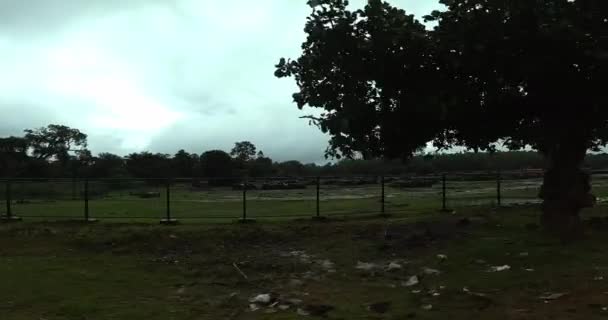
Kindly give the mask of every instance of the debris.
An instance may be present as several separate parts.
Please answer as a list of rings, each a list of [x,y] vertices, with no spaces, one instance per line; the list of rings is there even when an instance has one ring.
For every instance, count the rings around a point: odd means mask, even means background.
[[[297,299],[293,298],[295,299],[288,299],[284,301],[292,305],[300,305],[303,301],[301,299]]]
[[[569,294],[567,293],[550,293],[543,296],[540,296],[539,299],[546,300],[555,300],[563,297]]]
[[[393,271],[397,270],[402,269],[402,265],[398,263],[394,262],[392,262],[387,266],[387,270],[389,271]]]
[[[472,296],[480,297],[482,298],[486,298],[487,296],[486,294],[477,292],[470,291],[467,287],[464,287],[462,291]]]
[[[602,276],[598,276],[594,277],[595,282],[596,281],[600,281],[604,280],[604,277]]]
[[[486,264],[486,261],[482,259],[477,259],[473,261],[476,263],[479,264]]]
[[[278,308],[279,309],[283,311],[287,310],[291,307],[288,305],[279,305]]]
[[[423,273],[427,275],[439,275],[441,272],[438,270],[430,268],[425,267],[424,269],[423,267]]]
[[[438,254],[437,257],[438,259],[443,260],[447,260],[448,256],[447,258],[447,255],[442,254]]]
[[[259,310],[259,307],[255,304],[250,304],[249,307],[250,311],[255,311]]]
[[[500,272],[509,270],[512,268],[508,265],[505,265],[501,266],[495,266],[491,267],[489,272]]]
[[[369,263],[358,261],[356,267],[354,268],[361,270],[368,271],[372,271],[378,267],[377,265],[373,263]]]
[[[528,272],[533,272],[536,270],[532,268],[525,268],[524,270]]]
[[[301,308],[298,308],[296,312],[298,315],[303,316],[308,316],[311,314],[305,310]]]
[[[407,281],[403,283],[403,286],[408,287],[414,286],[418,284],[419,284],[419,280],[417,276],[415,275],[413,276],[411,276]]]
[[[430,304],[426,305],[424,305],[421,307],[423,310],[427,310],[428,311],[433,309],[433,306]]]
[[[270,314],[275,313],[278,311],[272,308],[269,308],[265,310],[265,313]]]
[[[391,305],[391,303],[389,302],[377,302],[379,303],[375,303],[368,305],[367,309],[370,311],[381,314],[383,314],[387,312]]]
[[[271,298],[270,294],[260,294],[250,299],[249,302],[254,303],[267,305],[268,304],[271,302]]]
[[[440,285],[439,288],[440,290],[444,290],[446,287],[442,285]]]
[[[233,266],[240,274],[245,280],[248,280],[248,278],[246,274],[238,267],[236,263],[233,263]]]
[[[418,294],[421,293],[421,290],[412,290],[411,292],[414,294]]]

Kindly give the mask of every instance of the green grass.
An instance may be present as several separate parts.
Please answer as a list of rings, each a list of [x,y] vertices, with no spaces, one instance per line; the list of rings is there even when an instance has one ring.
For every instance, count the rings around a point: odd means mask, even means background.
[[[602,319],[608,316],[602,308],[608,307],[608,256],[604,253],[608,238],[608,225],[588,229],[586,239],[566,246],[539,231],[530,231],[524,226],[537,220],[538,212],[534,209],[498,209],[470,208],[457,211],[455,215],[411,215],[409,219],[375,220],[349,220],[340,222],[316,223],[308,221],[261,223],[250,225],[226,224],[193,224],[174,227],[164,227],[148,224],[122,224],[102,223],[92,225],[26,222],[0,226],[0,312],[2,320],[134,319],[300,319],[293,308],[269,314],[266,307],[254,312],[249,311],[249,298],[262,292],[303,300],[302,306],[330,305],[334,309],[325,315],[329,319],[580,319]],[[374,274],[354,269],[358,261],[383,265],[402,260],[403,269],[392,272],[379,271]],[[386,314],[378,314],[367,310],[366,305],[379,302],[391,303]],[[334,263],[336,272],[329,273],[313,261],[326,259]],[[285,253],[303,251],[312,256],[312,265]],[[420,276],[420,285],[406,288],[400,284],[414,274]],[[569,293],[557,300],[546,302],[538,297],[547,293]],[[507,272],[488,272],[491,266],[506,265],[512,267]],[[438,269],[442,273],[433,277],[420,272],[425,267]],[[585,217],[602,215],[606,208],[600,207],[586,213]],[[289,279],[301,279],[302,285],[290,286]],[[472,225],[460,225],[458,220],[467,217]],[[247,280],[232,266],[237,262]],[[485,297],[466,294],[464,287]],[[442,262],[437,254],[445,254],[449,258]],[[305,279],[306,272],[312,272],[313,279]],[[387,230],[391,237],[388,241],[383,236]],[[432,310],[423,310],[424,305],[432,305]]]

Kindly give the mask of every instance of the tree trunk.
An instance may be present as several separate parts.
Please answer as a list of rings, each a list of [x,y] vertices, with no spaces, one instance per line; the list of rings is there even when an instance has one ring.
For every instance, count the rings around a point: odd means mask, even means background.
[[[581,169],[586,152],[585,144],[574,146],[558,146],[548,153],[548,166],[539,196],[543,199],[541,223],[545,230],[565,241],[572,241],[583,236],[583,228],[579,214],[582,208],[591,207],[595,204],[595,197],[591,193],[590,175]]]

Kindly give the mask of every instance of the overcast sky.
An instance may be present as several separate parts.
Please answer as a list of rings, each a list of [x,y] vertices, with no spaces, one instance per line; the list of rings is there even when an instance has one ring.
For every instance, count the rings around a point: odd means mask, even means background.
[[[121,154],[142,151],[173,153],[181,148],[198,153],[211,149],[229,150],[235,141],[250,140],[275,160],[297,160],[311,162],[322,160],[328,138],[299,117],[308,113],[297,109],[290,96],[296,89],[293,79],[277,79],[273,77],[274,66],[280,57],[298,58],[300,45],[305,37],[303,30],[305,19],[310,10],[302,0],[0,0],[0,136],[20,135],[24,129],[55,123],[76,127],[88,134],[90,147],[94,153],[109,152]],[[420,16],[440,7],[435,0],[392,0],[391,3]],[[365,0],[355,0],[352,7],[361,7]]]

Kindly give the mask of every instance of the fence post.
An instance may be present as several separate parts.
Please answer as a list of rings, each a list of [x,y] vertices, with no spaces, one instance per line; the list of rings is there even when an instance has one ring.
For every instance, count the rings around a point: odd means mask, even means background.
[[[445,172],[442,176],[442,209],[441,211],[445,212],[449,211],[447,208],[447,201],[446,186],[446,182],[447,178]]]
[[[22,219],[18,217],[13,215],[12,211],[12,207],[11,180],[7,178],[5,186],[6,190],[6,216],[0,218],[0,220],[8,222],[22,221],[20,220]]]
[[[496,178],[497,184],[497,206],[500,207],[501,205],[501,174],[500,170],[498,170]]]
[[[317,176],[316,181],[316,214],[313,218],[313,220],[318,220],[318,221],[327,219],[326,218],[326,217],[321,216],[320,213],[320,180],[321,180],[319,176]]]
[[[385,206],[386,201],[385,200],[385,177],[383,176],[381,176],[381,201],[380,199],[381,205],[381,216],[384,217],[386,217],[390,215],[386,213]]]
[[[242,212],[242,218],[238,220],[241,223],[250,223],[255,222],[255,219],[248,219],[247,216],[247,196],[248,184],[248,180],[245,178],[242,185],[243,187],[243,198],[242,205],[243,203]]]
[[[160,223],[166,225],[174,225],[178,223],[178,219],[173,219],[171,218],[171,214],[170,197],[171,193],[170,189],[171,185],[171,180],[169,177],[166,182],[166,215],[165,219],[162,219]]]

